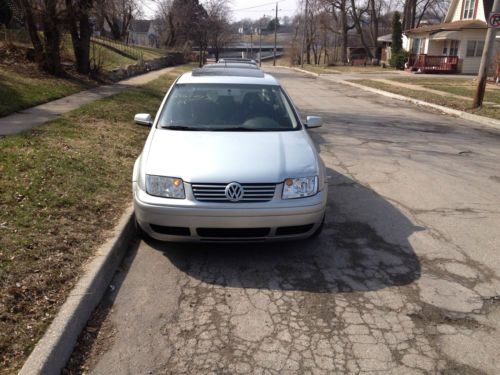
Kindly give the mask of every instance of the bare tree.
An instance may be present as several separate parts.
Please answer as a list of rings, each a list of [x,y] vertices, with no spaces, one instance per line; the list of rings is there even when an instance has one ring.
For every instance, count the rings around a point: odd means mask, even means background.
[[[17,0],[17,4],[22,11],[27,29],[34,48],[34,57],[40,68],[54,75],[60,75],[62,72],[60,51],[61,37],[60,25],[62,24],[62,15],[63,7],[60,0]],[[43,32],[43,38],[40,37],[38,25],[42,26]]]
[[[102,15],[109,27],[113,38],[117,40],[125,40],[128,34],[129,27],[132,20],[140,15],[140,8],[138,0],[98,0],[97,8],[102,12]]]
[[[227,0],[209,0],[205,2],[204,7],[207,13],[208,44],[214,49],[215,59],[218,60],[221,49],[230,41],[231,37],[230,22],[229,24],[230,10],[229,5]]]
[[[71,37],[76,63],[77,71],[83,74],[88,74],[90,71],[90,42],[92,31],[90,20],[90,15],[93,5],[93,0],[65,0],[66,6],[67,22]]]
[[[441,22],[449,6],[450,0],[404,0],[403,9],[403,30],[414,28],[419,26],[423,19],[430,18],[434,21]]]

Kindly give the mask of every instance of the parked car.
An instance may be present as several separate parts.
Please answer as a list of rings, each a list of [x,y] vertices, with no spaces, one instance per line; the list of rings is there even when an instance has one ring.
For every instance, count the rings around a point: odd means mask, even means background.
[[[257,69],[222,68],[197,69],[178,78],[167,93],[154,121],[149,114],[136,114],[135,119],[136,124],[152,126],[143,150],[136,162],[133,173],[133,197],[137,224],[144,234],[159,240],[174,241],[263,241],[301,239],[319,233],[323,224],[327,199],[327,186],[325,168],[308,133],[308,129],[321,126],[321,117],[308,116],[306,122],[302,122],[290,98],[275,78]]]
[[[212,69],[210,68],[220,69],[222,65],[223,66],[227,68],[251,69],[259,69],[259,67],[255,64],[253,64],[249,62],[240,62],[229,61],[225,62],[221,62],[213,64],[207,64],[202,67],[205,69]]]
[[[244,58],[222,58],[217,61],[218,64],[225,63],[246,63],[251,64],[256,66],[258,65],[256,61],[252,59]]]

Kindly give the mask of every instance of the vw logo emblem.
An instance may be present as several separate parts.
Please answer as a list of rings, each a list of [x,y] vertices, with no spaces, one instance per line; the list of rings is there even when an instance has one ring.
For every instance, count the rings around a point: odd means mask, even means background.
[[[232,202],[236,202],[240,201],[243,197],[244,193],[244,189],[243,188],[240,184],[236,182],[231,182],[233,183],[228,184],[225,189],[225,194],[228,200]]]

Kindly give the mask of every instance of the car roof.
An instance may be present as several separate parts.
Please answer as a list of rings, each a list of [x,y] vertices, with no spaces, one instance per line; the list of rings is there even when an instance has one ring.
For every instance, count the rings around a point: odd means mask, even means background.
[[[219,63],[213,64],[208,64],[203,66],[204,70],[206,68],[212,69],[224,67],[228,68],[232,68],[253,69],[259,69],[257,65],[245,62],[223,62]]]
[[[207,68],[195,69],[191,72],[185,73],[181,76],[177,82],[179,84],[195,84],[199,83],[218,84],[241,84],[272,85],[279,86],[279,84],[273,76],[265,73],[259,69],[226,68],[221,64],[221,68]]]
[[[217,63],[232,62],[240,62],[249,63],[255,65],[257,65],[257,63],[255,60],[246,58],[220,58]]]

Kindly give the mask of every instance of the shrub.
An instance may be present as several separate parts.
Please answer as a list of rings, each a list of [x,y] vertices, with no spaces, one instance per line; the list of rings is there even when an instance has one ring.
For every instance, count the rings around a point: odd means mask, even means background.
[[[405,67],[405,62],[407,62],[409,57],[409,53],[406,51],[402,50],[397,53],[393,53],[390,60],[390,65],[395,68],[398,69],[403,70]]]

